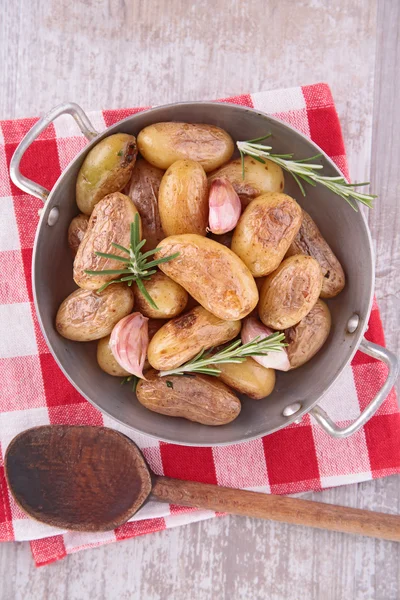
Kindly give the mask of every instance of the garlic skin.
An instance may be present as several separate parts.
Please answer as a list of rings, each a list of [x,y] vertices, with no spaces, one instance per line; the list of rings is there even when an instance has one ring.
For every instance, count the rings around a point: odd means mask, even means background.
[[[129,315],[119,321],[115,326],[112,331],[109,343],[110,348],[115,359],[121,367],[130,373],[140,378],[144,378],[143,369],[145,363],[149,341],[148,326],[149,319],[144,317],[141,313],[137,312]]]
[[[265,326],[257,319],[253,317],[247,317],[243,322],[241,332],[241,339],[243,344],[250,342],[256,338],[264,339],[275,332]],[[269,352],[266,356],[258,355],[251,356],[255,361],[264,367],[282,371],[287,371],[291,368],[288,356],[286,350],[282,349],[281,351],[275,352]]]
[[[209,230],[213,233],[219,235],[227,233],[233,230],[236,226],[241,214],[241,203],[238,195],[230,182],[227,178],[215,178],[211,184],[209,194]]]

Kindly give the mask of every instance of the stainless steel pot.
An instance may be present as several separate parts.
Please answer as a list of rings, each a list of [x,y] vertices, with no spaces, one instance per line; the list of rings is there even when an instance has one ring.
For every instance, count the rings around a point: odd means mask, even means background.
[[[344,201],[321,186],[307,188],[307,197],[303,198],[291,177],[286,177],[286,189],[312,216],[344,267],[348,284],[338,297],[329,301],[333,324],[328,342],[312,361],[297,370],[278,375],[276,387],[272,395],[259,402],[244,400],[241,415],[231,424],[214,428],[156,414],[147,410],[139,404],[128,386],[121,387],[119,380],[101,372],[96,361],[96,344],[71,342],[59,336],[54,327],[55,314],[60,303],[75,287],[72,277],[72,259],[67,244],[67,231],[70,221],[78,212],[75,202],[75,183],[79,169],[89,150],[105,136],[120,131],[136,135],[144,126],[162,121],[205,122],[225,128],[235,140],[251,139],[271,131],[275,151],[279,153],[295,152],[296,157],[309,157],[321,151],[325,174],[336,175],[340,172],[333,162],[311,141],[289,126],[258,111],[233,104],[203,103],[180,103],[154,108],[129,117],[100,133],[96,132],[80,106],[70,103],[54,108],[30,130],[15,152],[10,165],[11,179],[21,189],[45,201],[35,240],[32,273],[35,304],[42,330],[52,353],[67,378],[86,399],[103,412],[134,430],[166,441],[193,446],[223,445],[248,440],[272,433],[296,421],[304,414],[310,413],[330,436],[343,438],[355,433],[376,411],[392,388],[399,371],[399,362],[391,352],[366,340],[363,335],[367,327],[374,291],[374,263],[371,237],[363,214],[354,212]],[[344,428],[338,427],[317,403],[338,378],[358,349],[386,363],[389,369],[387,380],[374,399],[355,421]],[[51,192],[20,174],[20,160],[29,146],[50,123],[65,113],[71,115],[90,143],[71,163],[61,175]]]

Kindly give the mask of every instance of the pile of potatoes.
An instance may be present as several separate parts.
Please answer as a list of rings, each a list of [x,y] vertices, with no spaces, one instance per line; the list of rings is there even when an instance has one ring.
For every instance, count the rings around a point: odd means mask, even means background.
[[[76,186],[76,200],[80,213],[70,223],[67,241],[74,255],[73,278],[78,287],[60,306],[56,318],[57,331],[66,338],[80,342],[98,340],[97,359],[101,370],[117,378],[130,375],[115,359],[109,344],[110,335],[116,324],[134,310],[148,319],[149,339],[145,372],[137,387],[137,398],[144,406],[153,411],[214,426],[229,423],[240,414],[241,404],[236,391],[256,400],[267,397],[275,387],[275,371],[248,357],[243,363],[219,365],[221,377],[200,375],[159,377],[158,372],[177,368],[204,349],[223,346],[240,336],[243,320],[251,318],[257,325],[285,333],[289,368],[298,368],[313,357],[327,339],[331,324],[330,310],[321,299],[335,297],[346,285],[343,269],[313,220],[293,198],[283,193],[284,179],[281,168],[268,160],[263,164],[246,155],[243,179],[241,160],[233,157],[234,142],[227,132],[213,125],[166,122],[151,125],[143,129],[137,136],[119,133],[104,138],[87,154],[79,173]],[[85,271],[120,269],[119,261],[97,256],[95,252],[118,253],[112,243],[129,246],[131,224],[138,213],[140,217],[141,234],[146,243],[143,252],[158,247],[156,259],[179,253],[174,260],[160,264],[157,273],[143,283],[158,307],[152,307],[136,285],[114,284],[97,294],[99,287],[119,276],[111,274],[88,275]],[[233,231],[218,236],[209,232],[209,191],[212,181],[222,178],[230,183],[241,201],[242,213]]]

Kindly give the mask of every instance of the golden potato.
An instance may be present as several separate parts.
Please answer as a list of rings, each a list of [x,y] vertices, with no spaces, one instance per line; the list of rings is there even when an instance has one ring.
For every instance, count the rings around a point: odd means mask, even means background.
[[[160,264],[159,268],[172,279],[184,287],[192,297],[210,312],[221,319],[232,320],[242,319],[253,310],[258,301],[258,292],[254,279],[246,266],[231,250],[212,240],[195,234],[188,234],[167,237],[159,243],[159,251],[155,256],[161,258],[179,252],[179,256],[172,261]]]
[[[134,221],[137,211],[131,200],[126,196],[118,192],[109,195],[102,199],[95,207],[89,221],[88,228],[78,250],[74,261],[73,274],[74,279],[78,286],[85,289],[98,289],[105,283],[118,278],[119,274],[97,275],[86,274],[85,270],[92,270],[92,271],[121,269],[124,265],[120,261],[96,256],[95,251],[110,253],[126,257],[125,253],[112,246],[113,242],[129,248],[130,240],[130,224]]]
[[[113,376],[120,377],[124,377],[131,376],[131,373],[127,371],[122,367],[119,364],[114,357],[112,353],[111,349],[109,345],[110,335],[98,340],[97,349],[97,361],[101,369],[107,373]]]
[[[136,163],[132,175],[131,179],[124,191],[131,199],[138,211],[141,218],[142,228],[142,235],[146,242],[143,252],[156,248],[158,243],[165,237],[161,223],[158,206],[158,197],[161,180],[164,174],[164,171],[155,167],[142,158],[139,158]]]
[[[219,378],[231,388],[246,395],[250,398],[257,400],[264,398],[271,394],[275,385],[275,370],[266,368],[260,365],[249,356],[243,363],[228,363],[216,365],[221,372]]]
[[[321,297],[326,298],[330,298],[335,296],[341,292],[345,285],[345,275],[342,267],[339,261],[326,241],[321,234],[316,224],[308,213],[303,210],[303,218],[301,226],[297,234],[287,252],[287,256],[300,255],[298,254],[310,255],[318,261],[322,270],[323,278]]]
[[[137,141],[140,154],[149,162],[160,169],[168,169],[176,160],[187,159],[200,163],[206,172],[214,170],[230,159],[234,150],[234,142],[228,133],[222,129],[213,125],[175,122],[163,122],[147,126],[139,133]]]
[[[76,201],[81,212],[87,215],[91,214],[95,205],[103,198],[109,194],[122,190],[129,181],[136,160],[137,152],[136,140],[134,136],[123,133],[116,133],[105,138],[90,150],[81,166],[76,183]]]
[[[239,320],[228,321],[220,319],[212,314],[202,307],[198,306],[183,315],[171,320],[156,332],[148,347],[148,360],[153,367],[158,370],[167,370],[176,368],[192,358],[203,349],[207,349],[229,341],[235,338],[240,332],[241,324]]]
[[[215,171],[209,174],[208,179],[209,185],[216,178],[223,177],[227,178],[231,183],[239,197],[244,208],[255,198],[267,192],[282,192],[284,188],[284,177],[283,172],[280,166],[268,160],[263,164],[248,156],[244,156],[244,166],[245,176],[243,180],[242,166],[242,162],[240,158],[232,160]]]
[[[147,291],[157,306],[157,309],[151,306],[136,284],[134,284],[134,291],[137,310],[147,317],[155,319],[166,319],[175,317],[183,312],[188,302],[188,294],[181,286],[163,273],[158,271],[147,280],[143,280],[142,282]]]
[[[61,304],[56,315],[56,328],[59,334],[68,339],[76,341],[88,341],[100,339],[110,334],[115,325],[132,311],[134,303],[134,298],[131,289],[123,284],[116,284],[109,287],[99,294],[91,290],[79,289],[70,294]]]
[[[149,410],[165,415],[175,417],[181,417],[202,424],[212,426],[224,425],[231,422],[239,415],[241,408],[240,399],[221,381],[217,377],[201,375],[195,375],[189,378],[178,376],[159,377],[156,372],[151,371],[146,374],[146,380],[139,380],[136,392],[139,402]]]
[[[160,187],[158,203],[163,231],[167,236],[179,234],[192,233],[205,236],[208,222],[208,193],[207,178],[203,168],[199,163],[191,160],[180,160],[173,163],[168,169],[162,179]]]
[[[322,286],[322,272],[319,264],[312,256],[296,255],[285,259],[276,270],[266,277],[261,289],[258,308],[261,321],[268,327],[279,330],[286,329],[293,326],[306,316],[315,304],[320,294]]]
[[[247,207],[241,217],[234,232],[231,248],[243,261],[255,277],[261,277],[269,274],[279,266],[300,227],[302,218],[301,208],[293,198],[281,193],[266,193],[252,201]]]
[[[284,331],[285,335],[285,341],[289,344],[286,348],[290,363],[292,369],[299,367],[309,361],[321,348],[328,338],[331,326],[331,316],[328,306],[319,299],[310,312],[296,325]]]
[[[68,244],[74,255],[75,255],[82,240],[86,232],[88,227],[89,217],[83,214],[80,214],[73,218],[69,226],[68,231]]]

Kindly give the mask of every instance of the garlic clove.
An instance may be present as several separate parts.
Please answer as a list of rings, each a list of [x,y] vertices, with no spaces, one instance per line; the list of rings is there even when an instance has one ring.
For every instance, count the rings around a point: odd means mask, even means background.
[[[241,339],[243,344],[250,342],[256,338],[264,339],[275,332],[265,326],[257,319],[253,317],[247,317],[243,322],[241,332]],[[287,371],[291,368],[288,356],[286,350],[282,349],[281,351],[275,352],[270,352],[264,356],[258,355],[251,356],[255,361],[266,368],[270,368],[282,371]]]
[[[209,230],[215,234],[221,235],[233,230],[236,226],[241,214],[241,203],[238,195],[229,180],[225,178],[216,178],[211,184],[209,194]]]
[[[149,342],[148,325],[149,319],[145,317],[140,313],[136,312],[129,315],[118,322],[113,329],[111,335],[109,345],[115,359],[121,367],[130,373],[140,378],[144,378],[143,371]]]

